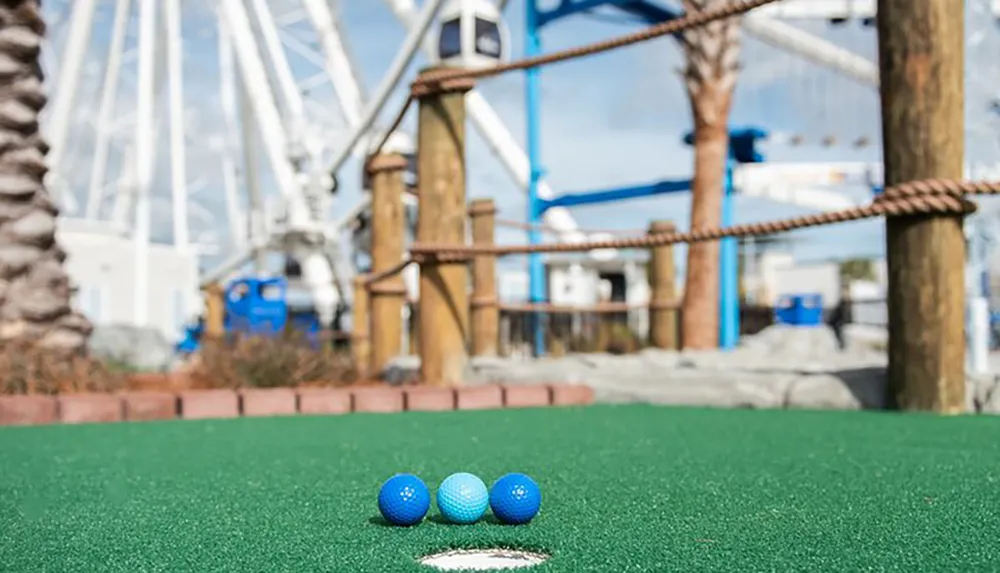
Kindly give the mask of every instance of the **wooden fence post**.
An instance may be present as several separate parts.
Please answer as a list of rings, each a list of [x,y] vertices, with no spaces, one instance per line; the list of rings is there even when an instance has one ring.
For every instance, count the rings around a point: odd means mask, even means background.
[[[678,349],[678,305],[675,278],[675,264],[672,245],[650,247],[650,263],[648,268],[650,289],[649,314],[649,334],[650,344],[656,348],[674,350]],[[655,221],[650,224],[648,234],[671,233],[676,231],[675,225],[669,221]]]
[[[368,288],[366,284],[367,276],[361,275],[354,278],[354,292],[351,343],[352,361],[358,377],[363,379],[367,377],[369,373],[370,360],[369,299]]]
[[[381,154],[371,158],[368,163],[371,184],[372,204],[371,268],[373,273],[383,272],[399,264],[403,260],[405,218],[402,198],[404,187],[403,173],[407,165],[406,159],[398,154]],[[403,307],[407,292],[401,275],[397,273],[370,285],[371,307],[370,327],[371,343],[370,370],[377,377],[389,361],[401,353],[403,332]]]
[[[476,255],[473,261],[473,290],[471,304],[472,356],[498,356],[499,321],[496,278],[496,255]],[[473,245],[493,246],[495,240],[495,218],[496,208],[493,199],[476,199],[471,202],[469,212],[471,223]]]
[[[878,34],[884,171],[885,186],[927,178],[962,179],[964,155],[964,82],[963,78],[964,8],[963,2],[895,0],[879,0]],[[929,410],[944,413],[959,413],[965,410],[964,264],[965,250],[962,215],[935,215],[886,218],[888,282],[889,356],[887,405],[906,410]]]
[[[454,81],[419,94],[418,133],[418,206],[417,242],[464,245],[466,236],[465,93],[474,86],[471,81]],[[419,350],[421,361],[421,381],[427,385],[453,386],[461,384],[468,360],[468,292],[469,272],[467,264],[461,260],[448,262],[431,259],[421,263],[419,289]]]
[[[223,287],[217,283],[213,283],[205,287],[204,291],[205,303],[205,310],[204,335],[206,339],[217,340],[221,340],[225,335],[225,329],[224,325],[225,315],[225,293]]]

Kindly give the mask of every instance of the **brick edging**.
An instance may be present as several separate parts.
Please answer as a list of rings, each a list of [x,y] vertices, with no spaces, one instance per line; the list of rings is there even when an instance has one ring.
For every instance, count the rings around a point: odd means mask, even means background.
[[[334,415],[352,413],[394,413],[408,411],[439,411],[587,405],[594,402],[594,390],[588,386],[573,384],[492,384],[452,388],[421,386],[375,386],[335,388],[286,388],[227,390],[188,390],[177,393],[150,391],[125,392],[104,394],[18,395],[0,396],[0,426],[181,419],[216,419],[263,416],[314,415]]]

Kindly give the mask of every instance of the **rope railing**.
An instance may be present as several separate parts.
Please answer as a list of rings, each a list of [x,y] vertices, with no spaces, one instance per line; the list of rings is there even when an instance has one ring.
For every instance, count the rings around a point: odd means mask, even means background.
[[[711,241],[732,237],[760,236],[824,225],[854,221],[884,216],[891,217],[913,215],[952,214],[968,214],[975,211],[976,205],[964,197],[968,195],[1000,195],[1000,181],[982,182],[930,179],[922,181],[910,182],[889,187],[871,204],[843,210],[808,215],[786,219],[683,232],[661,233],[599,241],[526,245],[467,245],[414,243],[410,249],[410,257],[391,268],[366,278],[366,284],[370,285],[397,274],[410,265],[429,259],[441,261],[465,261],[477,255],[503,256],[536,253],[560,253],[583,252],[601,249],[638,249],[675,244]]]
[[[683,232],[663,233],[601,241],[528,245],[495,245],[477,246],[415,243],[410,250],[413,259],[462,260],[475,255],[507,256],[519,254],[581,252],[600,249],[636,249],[682,243],[704,242],[733,237],[759,236],[830,224],[847,222],[883,216],[891,217],[913,215],[954,214],[967,214],[975,211],[975,204],[965,199],[965,195],[1000,195],[1000,182],[979,182],[930,179],[921,181],[909,182],[886,188],[885,192],[870,204],[853,208],[786,219]]]

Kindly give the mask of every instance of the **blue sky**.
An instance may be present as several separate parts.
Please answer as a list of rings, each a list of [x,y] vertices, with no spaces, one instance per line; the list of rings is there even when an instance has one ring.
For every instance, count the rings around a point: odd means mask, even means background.
[[[683,62],[678,45],[669,38],[546,68],[542,78],[542,153],[551,186],[559,192],[600,189],[665,179],[686,179],[691,175],[692,153],[680,140],[690,125],[690,111],[678,74]],[[876,92],[746,37],[741,58],[743,66],[731,121],[732,125],[756,125],[775,132],[804,134],[807,144],[796,148],[783,143],[766,146],[769,161],[879,161]],[[206,3],[187,3],[185,9],[186,75],[189,109],[189,138],[204,140],[222,129],[215,95],[218,90],[214,26]],[[986,99],[996,95],[998,72],[995,54],[1000,53],[1000,29],[971,15],[968,30],[975,42],[967,66],[969,159],[998,161],[998,125],[986,110]],[[373,92],[403,40],[405,31],[382,2],[374,0],[339,0],[343,27],[366,89]],[[611,229],[642,229],[653,219],[674,219],[682,228],[687,226],[689,195],[675,195],[572,209],[582,228]],[[883,248],[882,223],[868,222],[795,233],[795,253],[802,259],[881,255]],[[523,192],[514,185],[470,125],[468,143],[469,197],[494,196],[505,219],[525,219]],[[549,52],[637,30],[638,24],[579,15],[550,25],[543,34],[543,49]],[[523,145],[525,129],[522,73],[482,81],[479,88]],[[861,28],[860,22],[834,28],[820,22],[794,24],[871,59],[876,49],[873,30]],[[210,185],[199,201],[218,218],[223,218],[218,158],[189,150],[191,176],[203,172]],[[807,212],[796,207],[743,197],[737,201],[737,222],[775,219]],[[336,210],[347,209],[359,198],[357,161],[351,161],[341,174],[342,190],[337,200]],[[505,16],[511,31],[513,56],[523,53],[523,1],[512,0]],[[166,154],[162,144],[155,194],[168,194]],[[82,168],[87,169],[87,140],[92,131],[82,124],[77,130]],[[82,97],[94,104],[100,74],[81,84]],[[319,71],[310,63],[293,55],[290,60],[300,78]],[[330,86],[316,90],[311,96],[329,109],[336,108]],[[98,63],[107,47],[107,34],[96,33],[91,48]],[[163,212],[154,213],[164,239],[169,239],[169,221]],[[403,97],[402,88],[381,118],[388,122]],[[344,129],[333,118],[329,135],[335,146]],[[849,143],[868,136],[876,145],[857,151]],[[523,233],[504,232],[502,242],[524,242]],[[826,150],[818,142],[826,135],[836,136],[838,144]],[[95,30],[107,30],[111,16],[108,8]],[[867,197],[867,189],[845,189],[858,200]],[[293,0],[270,0],[276,11]],[[58,54],[60,26],[54,25],[53,36]],[[408,77],[427,64],[419,58]],[[123,93],[125,110],[135,98]],[[414,132],[413,112],[404,125]]]

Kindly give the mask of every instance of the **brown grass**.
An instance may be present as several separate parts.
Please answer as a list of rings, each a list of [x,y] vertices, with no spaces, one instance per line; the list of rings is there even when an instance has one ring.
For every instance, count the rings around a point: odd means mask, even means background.
[[[328,347],[314,349],[293,333],[278,337],[253,337],[239,338],[229,342],[206,343],[192,367],[186,373],[192,388],[257,388],[346,385],[357,380],[348,353]]]
[[[113,392],[125,388],[127,384],[127,375],[110,368],[102,362],[83,356],[59,354],[39,349],[30,345],[8,343],[0,347],[0,394],[44,394],[94,392]]]
[[[190,389],[227,389],[314,386],[340,386],[355,382],[357,378],[351,365],[349,352],[328,347],[314,349],[293,334],[284,337],[266,338],[262,337],[237,339],[230,341],[204,344],[201,352],[181,370],[169,373],[149,372],[129,372],[117,364],[88,357],[57,355],[30,347],[11,344],[0,346],[0,395],[21,394],[55,394],[60,393],[134,391],[166,391],[175,392]]]

